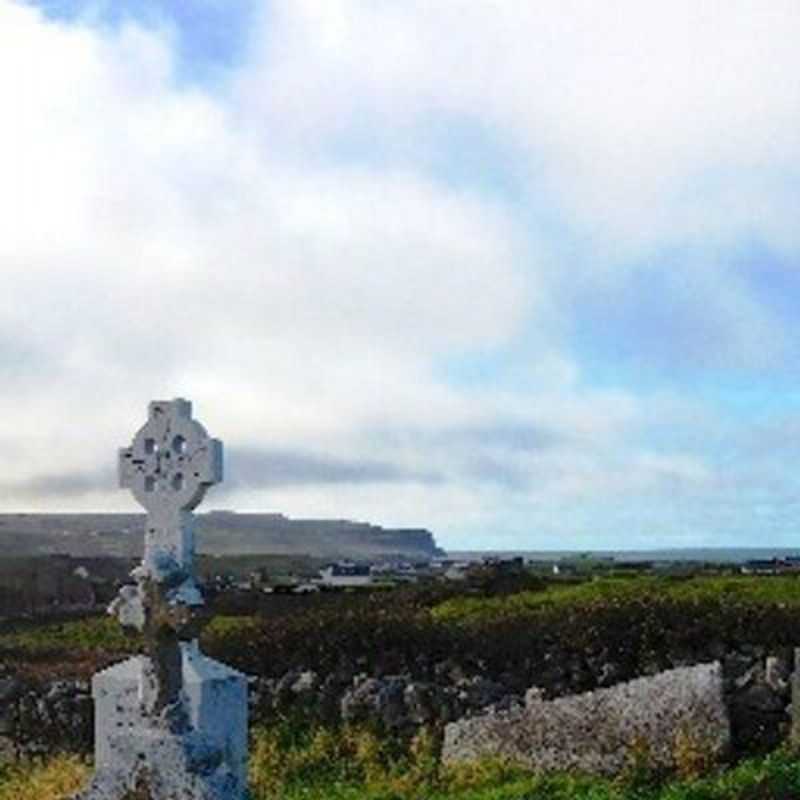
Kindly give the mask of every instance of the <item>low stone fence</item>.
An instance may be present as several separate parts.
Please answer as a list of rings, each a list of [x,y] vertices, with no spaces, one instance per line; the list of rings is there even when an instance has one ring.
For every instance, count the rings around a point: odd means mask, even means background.
[[[395,732],[408,733],[425,724],[442,730],[445,725],[492,711],[496,713],[519,711],[526,707],[525,693],[518,680],[492,679],[482,674],[467,674],[456,664],[446,661],[436,665],[430,680],[418,680],[409,675],[372,675],[356,671],[356,666],[325,675],[302,669],[293,670],[278,678],[253,677],[250,688],[251,719],[257,724],[296,710],[323,721],[374,721]],[[85,681],[62,681],[38,685],[0,674],[0,757],[45,754],[62,750],[87,753],[92,751],[93,709],[89,684]],[[791,687],[793,668],[791,649],[769,653],[761,647],[742,646],[719,657],[724,703],[730,720],[732,745],[735,752],[770,748],[789,735]],[[552,669],[558,683],[543,674],[537,684],[543,698],[551,700],[576,694],[570,688],[568,663]],[[614,665],[598,662],[596,686],[614,672]]]
[[[89,683],[85,681],[56,681],[43,686],[35,686],[10,677],[0,678],[0,758],[13,758],[49,754],[62,751],[88,753],[93,749],[93,706]]]

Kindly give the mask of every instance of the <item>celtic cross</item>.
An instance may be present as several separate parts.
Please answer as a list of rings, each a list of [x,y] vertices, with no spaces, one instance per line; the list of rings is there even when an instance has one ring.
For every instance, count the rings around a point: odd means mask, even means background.
[[[193,573],[194,536],[192,511],[202,500],[208,488],[222,480],[222,443],[209,437],[201,424],[191,418],[191,402],[180,399],[150,402],[147,422],[136,434],[130,446],[119,451],[119,479],[121,487],[130,489],[136,499],[147,511],[143,562],[132,574],[138,585],[124,587],[111,609],[123,625],[144,632],[146,645],[151,658],[151,685],[144,692],[145,705],[157,712],[177,702],[181,686],[181,642],[195,638],[202,619],[199,608],[204,604]]]
[[[198,506],[210,486],[222,481],[222,443],[210,438],[201,424],[191,418],[191,403],[180,398],[169,402],[157,401],[150,403],[147,423],[138,431],[130,447],[121,449],[119,455],[119,470],[120,486],[131,490],[135,498],[148,511],[144,564],[155,578],[172,564],[187,571],[191,570],[194,550],[191,522],[191,511]]]
[[[196,640],[202,623],[208,618],[193,572],[194,543],[192,510],[201,502],[207,489],[222,479],[222,448],[192,416],[190,403],[182,399],[151,402],[147,421],[136,434],[131,445],[119,451],[119,480],[122,487],[130,489],[147,512],[145,550],[141,564],[131,572],[136,584],[123,587],[109,610],[116,614],[123,626],[142,632],[146,650],[94,674],[92,685],[95,713],[95,771],[88,785],[74,800],[177,800],[247,800],[247,677],[202,653]]]

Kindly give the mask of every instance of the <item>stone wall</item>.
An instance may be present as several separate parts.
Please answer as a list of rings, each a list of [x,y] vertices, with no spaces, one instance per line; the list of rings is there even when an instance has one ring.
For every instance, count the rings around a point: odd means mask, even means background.
[[[488,756],[509,758],[534,769],[555,770],[577,769],[593,773],[615,774],[624,767],[632,751],[644,748],[650,765],[672,768],[681,747],[691,746],[713,761],[728,752],[730,741],[730,725],[724,700],[721,664],[716,663],[680,668],[596,691],[545,702],[538,691],[529,692],[525,708],[491,713],[446,725],[442,755],[444,763],[472,760]]]
[[[318,720],[375,721],[392,730],[405,734],[424,724],[436,727],[491,711],[502,712],[525,708],[525,689],[529,683],[513,675],[491,677],[466,670],[452,660],[438,661],[423,681],[407,673],[391,675],[365,673],[360,665],[343,663],[337,671],[323,675],[299,668],[276,678],[253,678],[250,689],[251,717],[255,723],[268,721],[276,716],[298,711]],[[65,750],[88,753],[92,750],[93,708],[87,681],[62,681],[38,685],[3,674],[0,667],[0,754],[34,754]],[[764,648],[743,646],[721,653],[723,695],[731,724],[733,749],[738,752],[770,748],[788,735],[792,669],[791,650],[768,653]],[[568,662],[555,664],[535,682],[544,698],[551,699],[575,694],[572,666]],[[617,683],[628,677],[612,662],[597,659],[591,676],[597,686],[608,686],[610,676],[618,675]]]
[[[93,706],[89,683],[85,681],[56,681],[40,687],[20,681],[12,677],[0,678],[0,757],[11,758],[50,754],[54,752],[65,751],[87,753],[91,751],[93,740]]]

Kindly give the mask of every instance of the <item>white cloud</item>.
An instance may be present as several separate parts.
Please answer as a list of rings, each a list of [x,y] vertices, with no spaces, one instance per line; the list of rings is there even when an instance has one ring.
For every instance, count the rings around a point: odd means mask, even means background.
[[[437,474],[441,481],[283,487],[264,495],[238,488],[230,499],[242,508],[270,505],[294,514],[351,516],[394,524],[429,525],[441,533],[494,528],[532,537],[530,521],[552,515],[551,532],[585,524],[569,508],[615,498],[701,492],[715,481],[714,468],[690,441],[658,450],[646,442],[658,425],[693,424],[697,409],[643,395],[635,385],[602,392],[588,384],[580,358],[563,344],[585,295],[617,291],[652,254],[680,245],[694,253],[678,270],[679,299],[708,313],[711,336],[695,342],[699,365],[747,365],[787,354],[786,333],[725,264],[728,245],[748,236],[790,253],[798,248],[791,180],[800,162],[797,136],[800,11],[795,3],[541,3],[276,1],[251,39],[249,56],[223,89],[188,88],[175,82],[175,32],[47,23],[30,7],[0,0],[0,92],[10,124],[0,127],[0,264],[5,290],[0,296],[0,436],[16,457],[0,466],[0,507],[13,508],[30,497],[9,488],[41,476],[96,475],[138,424],[150,397],[191,396],[199,417],[232,447],[252,444],[398,465],[402,474]],[[477,165],[512,172],[522,189],[514,200],[427,169],[442,144],[430,129],[433,118],[488,131],[507,163]],[[438,369],[451,357],[520,345],[526,346],[503,390],[489,381],[468,389],[443,380]],[[111,489],[40,498],[43,506],[122,507],[122,494]]]
[[[271,436],[277,444],[324,447],[345,442],[353,431],[376,420],[467,415],[465,400],[432,378],[433,360],[455,350],[495,346],[510,337],[531,305],[530,283],[515,266],[520,237],[502,210],[474,195],[453,191],[409,171],[376,172],[335,167],[310,169],[288,163],[237,121],[225,99],[174,86],[168,40],[131,26],[113,33],[46,23],[31,9],[3,2],[0,6],[0,28],[14,31],[15,46],[0,53],[4,95],[17,123],[0,130],[0,171],[9,178],[0,194],[0,216],[6,224],[0,254],[5,290],[0,304],[1,328],[29,364],[24,378],[7,369],[0,434],[22,441],[23,463],[3,465],[7,480],[71,470],[88,471],[114,457],[114,447],[140,419],[148,398],[181,392],[193,395],[199,414],[234,443]]]
[[[579,0],[535,3],[449,2],[368,3],[357,0],[293,0],[274,4],[253,47],[262,69],[244,74],[241,84],[243,103],[278,138],[311,153],[361,125],[374,125],[373,138],[423,136],[430,114],[448,112],[472,117],[527,154],[530,180],[558,202],[573,224],[603,253],[637,252],[680,237],[728,239],[753,228],[753,214],[763,209],[764,232],[775,242],[798,243],[790,211],[775,197],[788,168],[796,174],[800,149],[795,126],[800,112],[800,88],[795,80],[800,64],[796,43],[800,28],[800,9],[792,0],[696,3],[623,0],[600,4]],[[696,196],[703,182],[706,196]]]

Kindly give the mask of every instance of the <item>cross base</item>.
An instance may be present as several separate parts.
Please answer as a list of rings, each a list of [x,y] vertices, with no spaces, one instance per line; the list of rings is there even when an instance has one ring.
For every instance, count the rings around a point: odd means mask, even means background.
[[[246,800],[247,793],[247,680],[244,675],[201,654],[194,643],[181,643],[183,686],[179,714],[173,716],[173,725],[149,714],[144,700],[151,664],[147,656],[136,656],[94,675],[92,684],[95,707],[95,773],[89,785],[75,800],[125,800],[129,798],[148,800]]]

